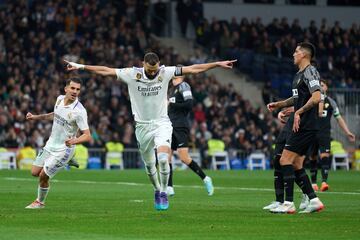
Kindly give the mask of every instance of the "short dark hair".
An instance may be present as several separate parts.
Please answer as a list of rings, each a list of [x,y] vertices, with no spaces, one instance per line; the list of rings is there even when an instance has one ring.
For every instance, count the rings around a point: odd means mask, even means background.
[[[150,53],[146,53],[144,57],[144,62],[150,64],[151,66],[155,66],[156,64],[160,62],[158,55],[152,52],[148,52]]]
[[[326,85],[327,87],[328,85],[328,81],[324,79],[321,79],[320,82]]]
[[[73,77],[69,78],[66,82],[66,86],[70,85],[71,82],[79,83],[82,87],[83,82],[81,81],[83,80],[77,77]]]
[[[308,42],[302,42],[298,44],[299,47],[308,51],[310,54],[311,59],[313,59],[315,57],[316,51],[315,46],[312,44]]]

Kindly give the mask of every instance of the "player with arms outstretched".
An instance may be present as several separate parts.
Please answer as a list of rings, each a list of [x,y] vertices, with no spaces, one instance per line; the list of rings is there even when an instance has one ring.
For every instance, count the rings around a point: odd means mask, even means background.
[[[80,64],[72,62],[68,62],[67,69],[70,71],[79,69],[88,71],[105,76],[113,76],[127,84],[130,97],[132,111],[136,125],[135,133],[141,155],[145,165],[146,171],[154,188],[155,202],[155,209],[160,210],[167,210],[169,206],[168,198],[166,193],[170,169],[169,164],[169,159],[172,134],[172,127],[171,122],[168,116],[167,105],[167,93],[169,82],[175,77],[187,74],[196,74],[218,67],[231,69],[236,60],[228,61],[223,61],[179,67],[161,65],[157,54],[150,52],[144,55],[143,67],[121,68],[112,68],[104,66],[93,66]],[[158,172],[155,159],[155,148],[159,165],[160,183],[157,176]]]

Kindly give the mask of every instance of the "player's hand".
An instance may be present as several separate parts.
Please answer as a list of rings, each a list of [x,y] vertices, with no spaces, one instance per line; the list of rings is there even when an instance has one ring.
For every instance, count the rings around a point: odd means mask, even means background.
[[[285,124],[286,123],[286,119],[285,118],[287,117],[285,113],[282,111],[281,110],[278,114],[277,119],[278,117],[278,121],[279,119],[281,123]]]
[[[347,134],[347,136],[350,142],[355,142],[356,138],[355,135],[350,132]]]
[[[80,69],[84,69],[85,66],[83,64],[79,64],[74,62],[70,62],[66,60],[63,61],[68,65],[66,65],[66,69],[67,71],[71,71]]]
[[[294,117],[293,130],[294,132],[298,132],[299,131],[300,123],[300,117],[299,113],[295,112]]]
[[[35,120],[35,115],[31,114],[33,113],[28,112],[26,115],[26,120]]]
[[[229,69],[233,68],[233,63],[237,62],[237,60],[226,60],[228,61],[223,61],[217,62],[217,66],[220,67]]]
[[[281,111],[287,116],[289,116],[293,111],[294,113],[294,107],[289,107]]]
[[[277,106],[276,102],[272,102],[268,104],[267,105],[267,109],[271,112],[272,112],[277,108],[276,104]]]
[[[65,141],[65,145],[68,147],[70,147],[75,144],[76,144],[76,138],[70,138]]]

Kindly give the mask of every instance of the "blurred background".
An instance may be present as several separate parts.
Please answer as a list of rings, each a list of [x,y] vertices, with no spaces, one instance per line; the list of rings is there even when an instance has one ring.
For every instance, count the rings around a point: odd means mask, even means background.
[[[290,97],[292,78],[297,69],[293,66],[292,54],[298,42],[309,41],[317,47],[315,63],[323,78],[329,82],[329,95],[336,100],[343,117],[358,140],[360,133],[359,117],[360,103],[360,37],[359,20],[360,0],[236,0],[210,1],[192,0],[174,1],[148,0],[140,1],[82,0],[64,1],[24,0],[14,1],[0,0],[0,168],[30,168],[38,150],[43,147],[50,134],[52,123],[44,121],[33,122],[25,121],[26,112],[37,114],[52,112],[57,95],[62,94],[68,74],[64,69],[63,59],[88,64],[121,68],[122,67],[141,66],[144,53],[152,51],[159,55],[161,63],[167,65],[187,65],[227,59],[238,59],[235,71],[213,70],[206,74],[186,77],[186,81],[191,85],[195,101],[191,118],[192,122],[190,148],[192,157],[206,168],[221,169],[270,168],[274,141],[283,126],[265,107],[268,102]],[[92,75],[86,72],[77,72],[84,82],[80,99],[88,111],[89,123],[93,138],[91,143],[77,146],[76,157],[82,168],[98,169],[141,168],[142,164],[137,148],[134,132],[134,124],[126,85],[113,79]],[[333,118],[332,135],[334,146],[342,146],[333,153],[345,153],[345,166],[360,169],[360,151],[358,143],[350,144]]]

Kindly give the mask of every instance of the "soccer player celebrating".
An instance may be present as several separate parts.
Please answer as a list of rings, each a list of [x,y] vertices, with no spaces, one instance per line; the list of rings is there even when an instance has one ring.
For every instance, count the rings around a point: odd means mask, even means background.
[[[278,213],[295,213],[296,209],[293,200],[294,181],[296,177],[300,179],[302,191],[309,197],[310,201],[306,208],[299,213],[309,213],[322,210],[324,206],[320,200],[316,195],[312,187],[309,179],[303,166],[304,156],[308,150],[308,146],[313,144],[318,130],[318,105],[321,99],[320,77],[318,72],[315,67],[310,64],[311,60],[315,54],[315,47],[309,43],[299,43],[293,55],[295,64],[299,70],[295,76],[293,82],[292,90],[293,96],[287,100],[269,103],[267,106],[269,111],[290,106],[294,106],[294,121],[291,134],[287,139],[285,146],[280,159],[281,168],[283,175],[285,194],[285,202],[276,208],[271,210],[271,212]]]
[[[167,105],[168,100],[167,95],[168,86],[171,79],[186,74],[194,74],[206,71],[213,68],[219,67],[231,69],[236,60],[228,61],[223,61],[180,67],[171,66],[167,67],[161,65],[158,56],[154,53],[150,52],[144,55],[143,67],[121,68],[119,69],[102,66],[92,66],[69,62],[67,68],[69,71],[79,69],[88,71],[105,76],[113,76],[127,84],[130,97],[132,111],[136,125],[135,135],[137,139],[140,152],[145,165],[146,171],[154,188],[155,202],[155,209],[160,210],[166,210],[169,206],[168,198],[166,193],[170,169],[169,164],[169,159],[172,134],[172,127],[171,122],[168,116]],[[155,148],[159,165],[160,184],[157,176],[158,172],[155,161]]]
[[[173,151],[177,150],[180,160],[184,163],[200,177],[203,181],[205,185],[207,192],[209,196],[213,195],[214,189],[211,178],[207,176],[196,162],[192,160],[189,154],[188,144],[190,131],[190,126],[188,118],[191,110],[192,109],[193,99],[190,85],[184,81],[184,76],[173,78],[172,83],[174,87],[170,94],[168,109],[168,113],[173,127],[171,148]],[[170,196],[175,194],[173,187],[173,183],[172,178],[173,174],[171,160],[171,155],[170,158],[170,173],[167,191]]]
[[[317,178],[317,156],[320,151],[320,160],[321,166],[322,182],[320,190],[323,191],[327,191],[329,187],[327,183],[328,175],[331,164],[330,158],[330,146],[331,138],[330,140],[331,130],[331,117],[334,116],[338,123],[341,128],[347,136],[350,142],[355,142],[355,135],[349,130],[347,125],[341,115],[338,107],[336,103],[333,99],[326,95],[328,88],[326,81],[322,79],[320,82],[324,95],[324,99],[323,103],[320,103],[319,112],[319,123],[320,127],[319,131],[316,136],[316,141],[311,152],[313,156],[310,156],[310,168],[312,185],[315,191],[318,191]]]
[[[87,120],[87,111],[79,101],[78,97],[80,93],[82,83],[80,79],[76,78],[71,78],[66,82],[65,91],[65,95],[58,96],[54,107],[54,112],[45,114],[35,115],[29,112],[26,116],[26,120],[53,120],[52,130],[49,138],[45,146],[39,153],[33,164],[31,172],[33,176],[39,177],[38,195],[36,200],[25,208],[29,209],[37,209],[45,207],[45,202],[49,189],[49,179],[54,177],[58,172],[66,166],[69,161],[74,157],[75,145],[92,140]],[[82,134],[77,139],[76,136],[79,128]]]

